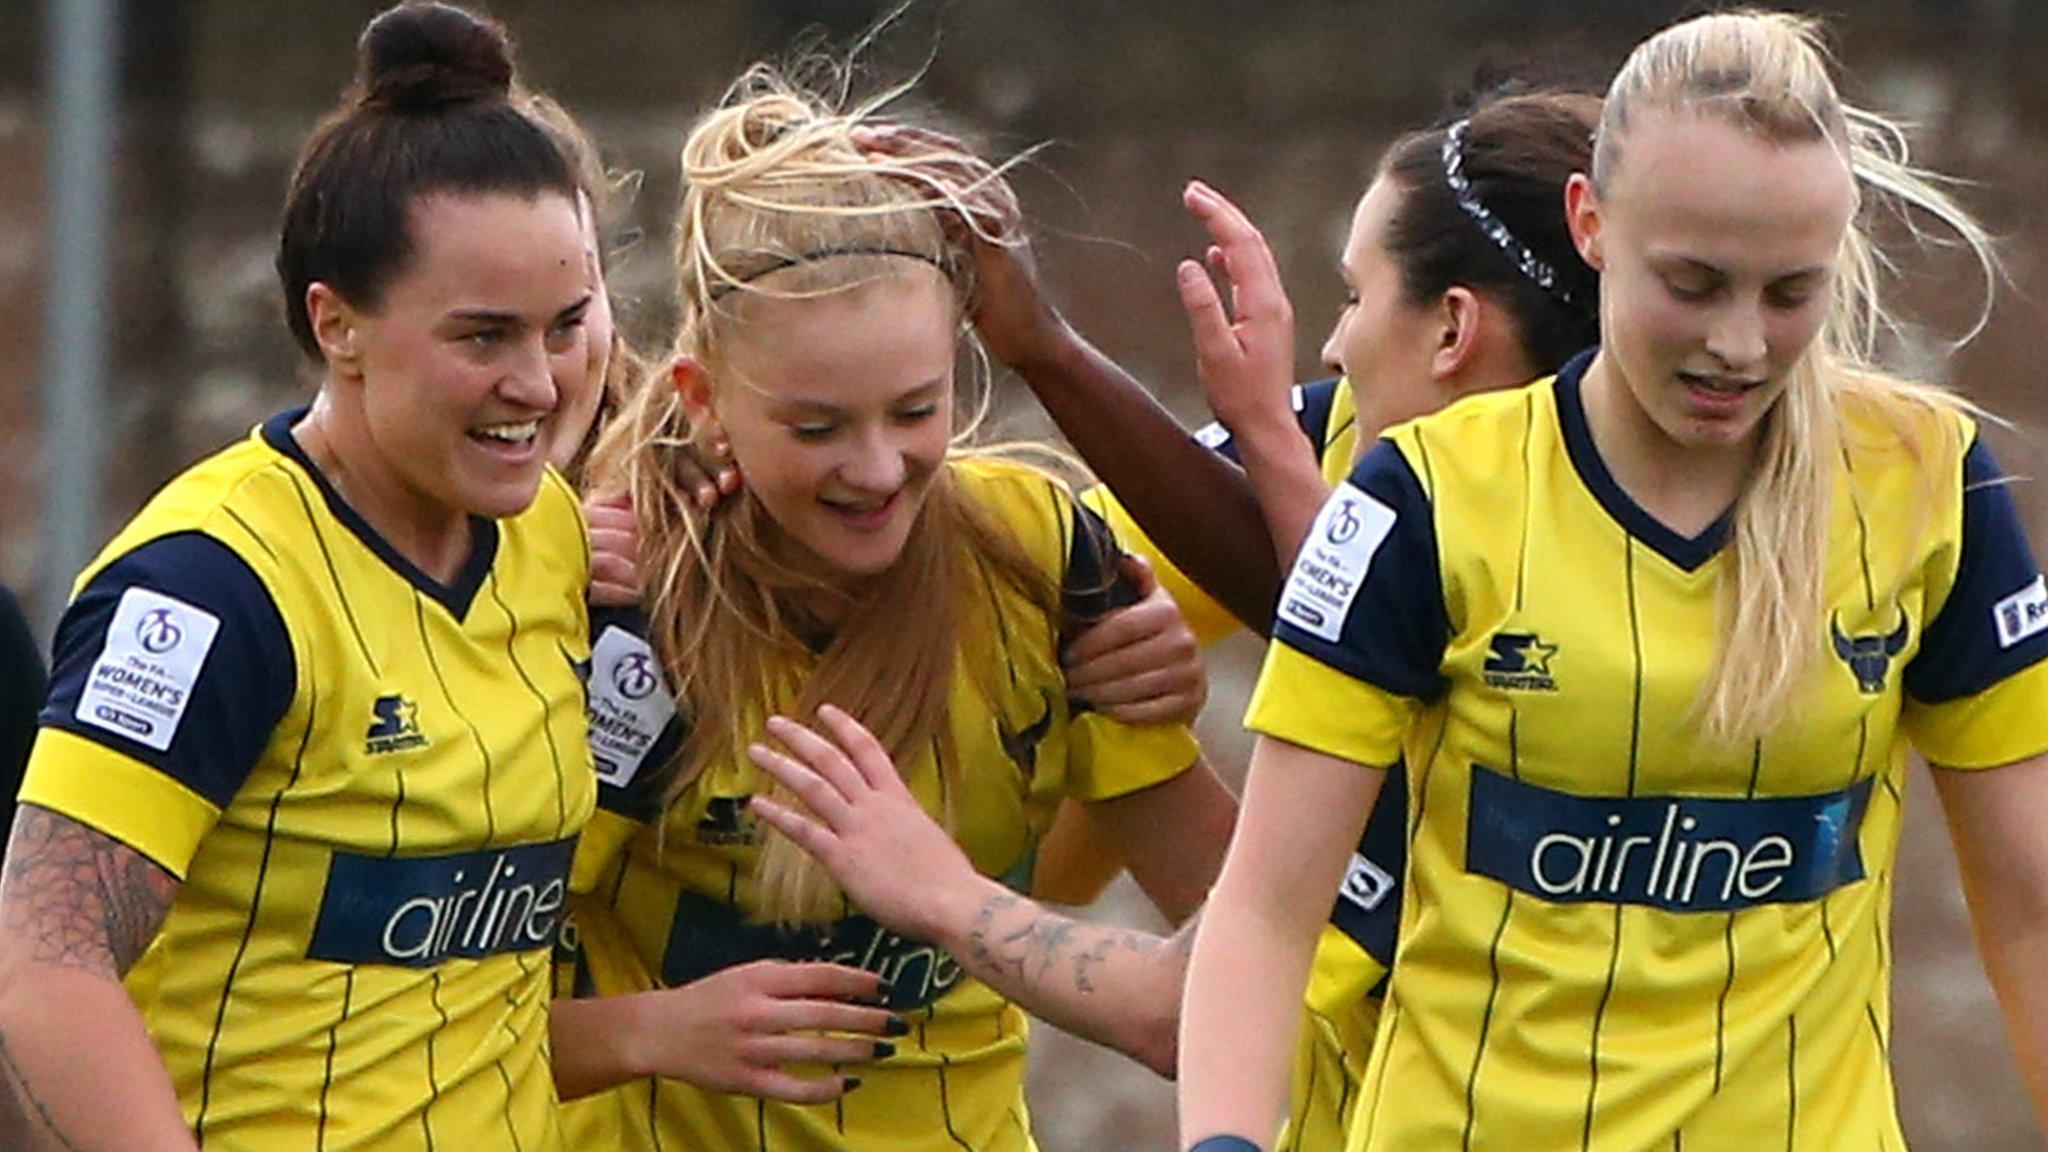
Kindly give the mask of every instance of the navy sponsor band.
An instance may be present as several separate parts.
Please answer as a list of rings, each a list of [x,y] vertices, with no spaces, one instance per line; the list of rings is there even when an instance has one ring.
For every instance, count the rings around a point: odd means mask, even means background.
[[[473,959],[552,948],[562,918],[568,872],[576,841],[574,837],[552,842],[445,855],[390,857],[335,853],[308,952],[310,959],[428,969],[451,959]]]
[[[1835,792],[1799,797],[1707,798],[1684,796],[1588,797],[1551,790],[1473,765],[1467,835],[1467,869],[1544,900],[1559,903],[1594,902],[1641,905],[1673,911],[1731,911],[1765,904],[1809,902],[1865,877],[1858,835],[1872,784],[1868,778]]]
[[[961,982],[964,974],[952,956],[937,945],[895,933],[867,917],[855,915],[827,924],[791,928],[753,922],[733,906],[688,892],[678,900],[662,967],[663,984],[674,988],[727,968],[758,960],[827,961],[875,972],[890,986],[886,1007],[898,1011],[917,1010],[937,1001]]]

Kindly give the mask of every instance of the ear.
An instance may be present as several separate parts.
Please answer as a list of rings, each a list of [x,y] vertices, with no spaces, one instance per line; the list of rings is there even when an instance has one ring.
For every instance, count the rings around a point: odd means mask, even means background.
[[[1574,244],[1581,256],[1590,267],[1599,272],[1605,272],[1602,239],[1602,209],[1598,193],[1590,177],[1584,173],[1574,173],[1568,180],[1565,189],[1565,208],[1568,227]]]
[[[1450,381],[1475,363],[1486,335],[1483,329],[1493,318],[1493,311],[1486,299],[1461,284],[1447,290],[1438,304],[1442,324],[1430,364],[1432,379],[1439,383]]]
[[[307,287],[305,304],[309,325],[323,357],[332,370],[346,376],[359,376],[362,353],[358,336],[362,315],[330,286],[322,282],[314,282]]]
[[[708,373],[702,362],[689,355],[678,355],[670,364],[671,380],[679,395],[680,401],[693,426],[701,428],[715,426],[717,418],[712,402],[712,392]]]

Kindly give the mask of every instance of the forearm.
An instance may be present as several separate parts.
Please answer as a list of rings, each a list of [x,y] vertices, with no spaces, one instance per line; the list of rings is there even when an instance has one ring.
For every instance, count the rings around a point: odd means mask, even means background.
[[[1169,1079],[1174,1075],[1180,991],[1185,973],[1194,920],[1171,938],[1117,926],[1088,923],[1053,911],[977,874],[958,891],[942,895],[931,905],[939,918],[930,934],[971,975],[1061,1030],[1122,1052]]]
[[[1278,595],[1281,572],[1257,494],[1243,469],[1199,444],[1133,377],[1070,329],[1064,329],[1040,354],[1012,365],[1077,451],[1173,563],[1248,626],[1265,633]]]
[[[646,1077],[639,1032],[644,1020],[638,1006],[639,994],[578,999],[558,998],[550,1006],[549,1023],[553,1073],[559,1097],[571,1100]]]
[[[130,997],[113,976],[53,964],[27,963],[0,972],[0,1130],[0,1147],[28,1152],[116,1149],[156,1152],[196,1152],[197,1145],[183,1117],[173,1086]],[[116,1106],[110,1107],[109,1085],[119,1085]]]
[[[1182,1007],[1179,1104],[1181,1148],[1213,1134],[1237,1134],[1268,1147],[1276,1134],[1287,1096],[1291,1054],[1296,1043],[1317,925],[1273,913],[1273,904],[1231,892],[1227,870],[1195,936]]]
[[[1986,969],[2000,1003],[2007,1033],[2043,1131],[2048,1133],[2048,923],[2037,923],[2026,927],[2002,930],[1995,939],[1989,931],[1981,935],[1980,950]]]
[[[1330,492],[1310,443],[1303,437],[1291,414],[1282,408],[1275,420],[1263,420],[1230,429],[1246,474],[1260,504],[1276,555],[1285,563],[1295,555]]]

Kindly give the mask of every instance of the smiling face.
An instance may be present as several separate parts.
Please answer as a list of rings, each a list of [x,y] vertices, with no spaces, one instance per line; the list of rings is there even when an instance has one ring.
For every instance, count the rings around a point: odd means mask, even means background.
[[[1827,140],[1775,141],[1706,114],[1653,110],[1641,114],[1629,128],[1618,169],[1603,192],[1576,176],[1566,195],[1575,237],[1588,262],[1601,271],[1602,350],[1586,382],[1589,404],[1610,404],[1649,454],[1661,449],[1749,452],[1758,440],[1761,420],[1786,389],[1789,372],[1816,338],[1828,313],[1841,247],[1857,202],[1853,181],[1841,155]]]
[[[375,310],[313,305],[324,346],[348,350],[340,360],[330,355],[330,374],[347,378],[339,402],[357,409],[325,429],[347,476],[345,492],[370,519],[422,524],[474,515],[497,519],[522,512],[534,499],[545,462],[545,432],[566,399],[554,365],[585,357],[583,320],[592,297],[576,205],[563,196],[431,195],[414,203],[407,225],[415,247],[410,263],[391,280]]]
[[[685,380],[685,401],[695,409],[708,401],[750,494],[761,502],[787,541],[845,576],[869,576],[888,568],[901,554],[950,441],[958,307],[951,286],[939,271],[922,263],[889,257],[875,262],[881,274],[852,288],[804,299],[751,296],[729,331],[722,378],[710,383],[707,397],[694,399]]]

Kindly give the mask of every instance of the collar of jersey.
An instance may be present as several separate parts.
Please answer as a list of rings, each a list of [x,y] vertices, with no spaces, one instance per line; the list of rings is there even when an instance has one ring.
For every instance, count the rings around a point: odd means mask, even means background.
[[[1555,376],[1556,405],[1567,453],[1578,476],[1597,502],[1627,533],[1681,569],[1690,572],[1698,569],[1719,552],[1729,536],[1733,511],[1723,513],[1696,536],[1686,537],[1671,529],[1640,506],[1618,484],[1597,451],[1583,409],[1579,385],[1598,348],[1589,348],[1572,358]]]
[[[344,500],[295,439],[290,431],[309,411],[303,407],[275,415],[261,426],[260,434],[268,445],[297,464],[314,482],[332,515],[393,571],[427,597],[442,605],[458,620],[465,617],[494,561],[499,539],[497,523],[487,518],[471,516],[473,546],[470,556],[452,583],[443,585],[404,557]]]

